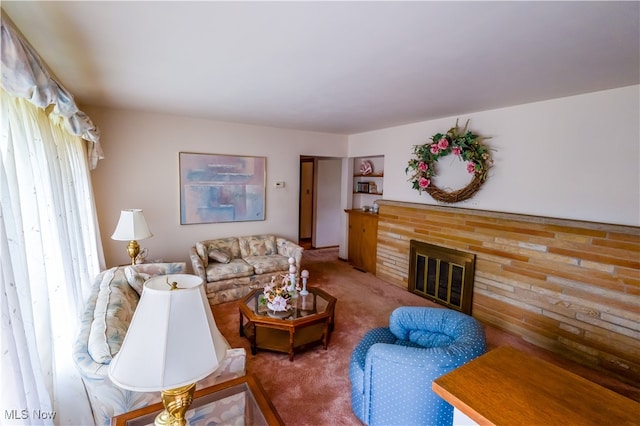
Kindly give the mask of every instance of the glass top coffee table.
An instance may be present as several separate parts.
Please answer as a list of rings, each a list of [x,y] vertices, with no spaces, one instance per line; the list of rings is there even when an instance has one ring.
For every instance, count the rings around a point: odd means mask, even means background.
[[[300,295],[293,299],[292,308],[283,316],[270,312],[265,304],[261,302],[262,289],[256,289],[245,297],[239,302],[240,324],[240,335],[248,338],[251,344],[251,351],[254,356],[259,349],[288,353],[290,362],[294,359],[295,351],[322,343],[325,350],[328,348],[329,338],[334,326],[334,313],[337,299],[321,289],[311,287],[307,289],[309,294],[304,296]]]
[[[185,416],[190,426],[205,426],[223,424],[240,424],[262,426],[280,425],[284,424],[271,401],[256,378],[250,374],[217,384],[200,390],[196,390],[193,401]],[[139,426],[154,425],[155,418],[164,408],[162,403],[157,403],[133,411],[116,416],[111,419],[111,426]]]

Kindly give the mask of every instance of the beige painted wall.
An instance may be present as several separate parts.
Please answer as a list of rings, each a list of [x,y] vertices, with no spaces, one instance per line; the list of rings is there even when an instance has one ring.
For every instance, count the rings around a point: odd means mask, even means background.
[[[140,243],[150,249],[150,259],[187,260],[188,247],[199,239],[263,232],[274,232],[290,238],[297,238],[299,178],[299,156],[354,157],[373,155],[385,155],[384,199],[437,205],[427,194],[420,195],[411,189],[404,171],[414,145],[424,143],[436,132],[446,130],[454,124],[456,116],[347,136],[253,126],[157,114],[84,107],[100,129],[106,158],[92,174],[107,266],[126,263],[125,243],[109,239],[122,208],[143,208],[155,237]],[[459,116],[461,126],[469,118],[472,130],[491,136],[487,142],[494,150],[494,166],[488,181],[472,199],[454,206],[465,208],[518,213],[638,226],[640,222],[640,85]],[[265,221],[219,224],[179,225],[178,155],[179,151],[267,156],[267,209]],[[352,165],[343,160],[341,210],[350,207]],[[346,257],[346,218],[341,216],[340,256]],[[286,181],[285,189],[276,189],[273,185],[278,180]]]
[[[469,114],[459,115],[459,122],[462,127],[469,118],[471,130],[492,138],[485,142],[493,149],[494,166],[487,181],[473,198],[454,205],[454,207],[525,214],[638,226],[640,221],[640,85]],[[426,193],[419,195],[409,184],[405,170],[414,145],[426,143],[433,134],[446,131],[455,124],[457,116],[445,118],[349,136],[349,157],[383,154],[385,166],[383,199],[428,204],[438,204]],[[439,167],[438,178],[446,179],[447,166]],[[457,189],[463,186],[451,186]]]
[[[184,117],[90,107],[83,107],[85,111],[101,130],[105,158],[92,173],[92,178],[107,267],[128,262],[126,242],[110,240],[121,210],[129,208],[142,208],[154,237],[140,241],[140,245],[149,249],[149,258],[167,261],[188,261],[188,249],[197,241],[202,239],[262,233],[272,233],[293,239],[298,237],[299,155],[335,157],[346,157],[347,136],[253,126]],[[178,152],[267,156],[266,221],[189,225],[180,225]],[[275,181],[285,181],[285,188],[275,188]]]

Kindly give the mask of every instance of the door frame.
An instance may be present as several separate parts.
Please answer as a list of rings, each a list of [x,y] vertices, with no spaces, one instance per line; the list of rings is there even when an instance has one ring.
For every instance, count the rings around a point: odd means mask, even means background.
[[[299,195],[299,211],[298,242],[301,241],[302,222],[303,224],[302,212],[303,208],[302,204],[304,187],[303,182],[303,163],[311,163],[312,167],[311,187],[311,191],[310,222],[310,239],[313,246],[315,228],[314,224],[315,212],[315,203],[316,181],[316,166],[314,157],[305,156],[301,156],[300,159],[299,180],[300,184]]]

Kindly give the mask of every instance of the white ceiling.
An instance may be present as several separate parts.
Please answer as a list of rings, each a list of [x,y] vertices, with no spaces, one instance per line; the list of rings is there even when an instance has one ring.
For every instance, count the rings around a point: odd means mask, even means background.
[[[524,103],[632,85],[640,83],[640,1],[615,2],[247,2],[26,2],[2,1],[2,8],[80,104],[152,111],[287,128],[347,134]]]

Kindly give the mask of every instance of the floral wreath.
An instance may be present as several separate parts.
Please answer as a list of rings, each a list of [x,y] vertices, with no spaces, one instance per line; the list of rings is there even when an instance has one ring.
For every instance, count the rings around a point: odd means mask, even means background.
[[[415,158],[410,159],[404,173],[411,174],[409,180],[412,184],[412,188],[418,190],[420,194],[424,191],[430,194],[436,200],[449,203],[454,203],[468,199],[476,193],[487,178],[488,170],[492,162],[488,147],[481,142],[484,138],[467,130],[469,119],[460,133],[457,119],[456,125],[444,134],[438,133],[432,136],[430,143],[414,146],[414,152]],[[435,186],[432,181],[436,174],[436,163],[438,159],[453,153],[460,159],[467,162],[467,172],[474,174],[472,181],[464,188],[453,191],[446,191]]]

